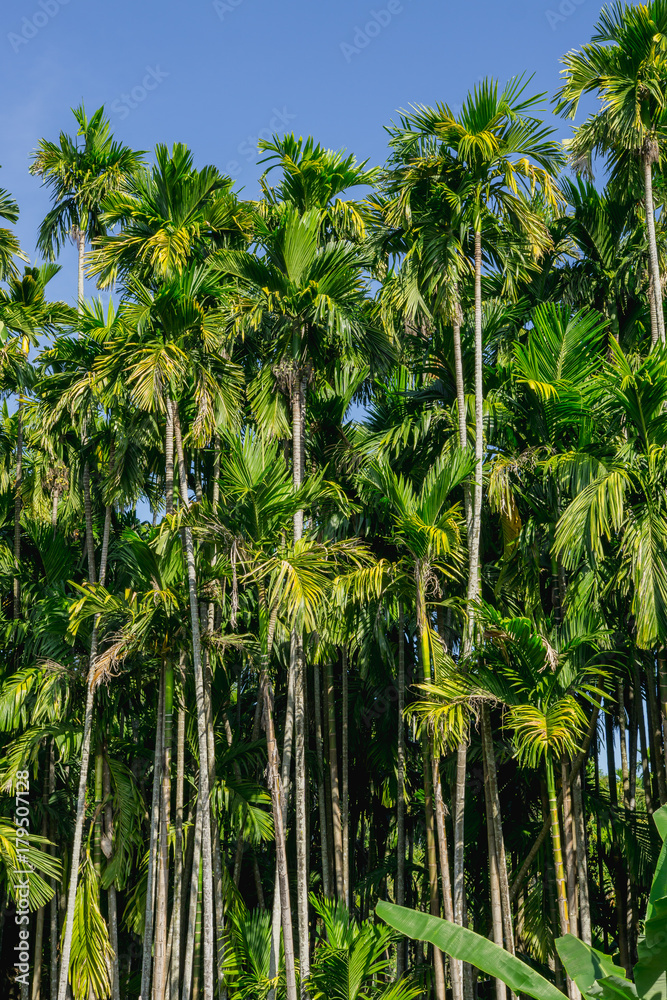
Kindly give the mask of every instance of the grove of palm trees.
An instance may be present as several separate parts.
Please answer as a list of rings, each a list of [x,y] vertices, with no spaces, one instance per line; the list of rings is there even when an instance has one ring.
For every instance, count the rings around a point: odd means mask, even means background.
[[[15,235],[20,205],[0,187],[0,628],[0,998],[47,1000],[509,1000],[532,986],[494,977],[482,956],[486,938],[569,998],[667,998],[667,886],[659,864],[667,794],[667,356],[663,302],[667,264],[667,0],[631,5],[618,0],[603,8],[591,39],[563,56],[559,91],[537,95],[530,75],[478,81],[461,107],[409,105],[386,123],[386,160],[378,166],[291,133],[260,142],[261,197],[251,201],[220,168],[200,163],[182,141],[139,152],[120,141],[104,108],[77,107],[30,153],[33,184],[46,186],[51,207],[34,238],[38,264]],[[386,902],[475,932],[483,943],[462,956],[384,919]],[[49,283],[71,258],[78,267],[69,302],[52,300]],[[562,960],[564,936],[588,957],[576,973]],[[554,112],[571,138],[557,139]]]

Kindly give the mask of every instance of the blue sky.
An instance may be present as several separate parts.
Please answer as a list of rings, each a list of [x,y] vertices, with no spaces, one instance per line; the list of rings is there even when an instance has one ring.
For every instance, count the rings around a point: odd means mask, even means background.
[[[30,154],[41,136],[56,139],[61,130],[74,131],[70,108],[83,100],[90,111],[105,103],[119,140],[150,152],[157,142],[185,141],[192,149],[199,167],[209,162],[232,174],[249,197],[257,194],[259,173],[254,150],[258,136],[274,130],[311,134],[327,146],[348,149],[376,164],[384,161],[387,142],[383,128],[402,106],[443,101],[457,106],[476,81],[487,74],[503,81],[518,72],[535,73],[534,88],[552,93],[558,84],[560,55],[588,40],[601,5],[598,0],[390,0],[341,0],[325,3],[314,0],[189,0],[3,0],[0,39],[0,82],[3,97],[0,116],[0,185],[13,193],[21,207],[19,234],[25,251],[34,257],[37,227],[48,208],[48,194],[28,172]],[[51,285],[51,295],[73,301],[76,286],[74,248],[68,248],[60,258],[64,269]],[[568,135],[568,123],[557,122],[560,136]]]

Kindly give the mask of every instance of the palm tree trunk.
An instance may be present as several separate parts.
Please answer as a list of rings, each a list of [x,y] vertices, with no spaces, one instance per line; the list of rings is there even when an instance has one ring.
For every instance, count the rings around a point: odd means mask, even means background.
[[[180,652],[179,674],[181,685],[181,699],[179,703],[177,730],[177,749],[174,842],[174,886],[173,893],[174,933],[172,945],[171,968],[171,992],[172,1000],[178,1000],[178,991],[181,980],[181,936],[182,914],[183,852],[183,828],[185,749],[185,738],[186,734],[184,696],[183,692],[185,663],[185,653]]]
[[[343,866],[343,848],[338,770],[337,738],[335,710],[335,697],[333,667],[331,659],[327,657],[326,672],[326,693],[328,728],[329,758],[331,789],[331,803],[333,823],[336,896],[339,902],[344,901]]]
[[[641,678],[636,659],[633,659],[633,676],[638,706],[638,719],[639,739],[642,769],[642,781],[647,814],[652,817],[654,809],[651,788],[651,779],[645,721],[645,712]]]
[[[444,915],[446,920],[453,922],[454,918],[452,890],[450,874],[445,814],[440,773],[437,759],[434,754],[433,761],[433,782],[435,811],[442,883],[443,903]],[[461,1000],[462,996],[461,968],[459,963],[454,962],[450,956],[450,972],[452,984],[452,994],[453,1000]],[[399,946],[399,954],[403,951],[402,942]]]
[[[292,645],[293,653],[289,669],[294,673],[295,685],[295,776],[297,868],[297,903],[299,938],[299,954],[302,994],[309,977],[310,958],[309,948],[308,907],[308,855],[306,835],[307,831],[307,794],[305,740],[305,671],[303,637],[295,631]],[[294,381],[292,396],[292,439],[293,483],[295,491],[300,488],[303,480],[303,441],[305,414],[305,382],[295,360]],[[296,510],[293,520],[293,537],[295,545],[303,536],[303,510]]]
[[[328,899],[332,898],[329,868],[329,848],[327,830],[326,799],[324,772],[323,738],[322,733],[322,698],[319,665],[313,667],[316,739],[316,752],[318,768],[317,792],[320,822],[321,855],[322,869],[322,883],[324,895]]]
[[[50,1000],[55,1000],[58,988],[58,884],[55,878],[50,878],[49,883],[53,892],[50,904],[50,989],[49,996]],[[54,794],[55,790],[55,762],[53,737],[49,741],[49,801]],[[50,825],[50,842],[49,853],[55,856],[56,830],[56,824],[53,818]]]
[[[290,779],[292,756],[292,747],[294,735],[294,673],[290,669],[288,676],[287,700],[282,761],[280,765],[280,784],[282,808],[282,828],[286,832],[288,807],[291,795],[291,788]],[[280,944],[281,910],[281,897],[278,858],[276,864],[272,918],[272,943],[269,974],[272,979],[277,975]],[[275,1000],[275,996],[270,995],[269,1000]]]
[[[482,740],[483,744],[483,765],[488,851],[490,895],[493,940],[498,947],[503,948],[503,922],[502,907],[500,897],[500,884],[498,870],[498,861],[489,784],[485,737],[483,732]],[[497,1000],[505,1000],[506,994],[506,988],[504,982],[496,976],[494,980],[495,986],[495,993]],[[484,718],[481,724],[484,728]]]
[[[348,652],[347,647],[343,645],[342,654],[342,678],[341,725],[341,759],[342,773],[341,796],[341,816],[343,863],[343,898],[345,905],[349,911],[350,903],[349,840],[349,703],[348,680]]]
[[[567,887],[562,852],[560,828],[553,764],[550,754],[547,752],[545,759],[545,765],[554,862],[554,869],[559,916],[560,932],[562,936],[570,932],[570,925],[567,894]],[[581,1000],[581,994],[573,980],[568,975],[567,980],[568,995],[571,1000]]]
[[[20,523],[22,504],[22,468],[23,446],[23,401],[19,396],[17,411],[16,475],[14,509],[14,543],[13,550],[15,566],[18,572],[21,560],[21,527]],[[13,616],[16,621],[20,616],[21,601],[20,582],[16,575],[13,582]]]
[[[68,890],[64,932],[62,938],[60,973],[58,985],[58,1000],[67,1000],[69,966],[72,941],[74,915],[85,810],[86,789],[88,778],[94,697],[95,671],[98,639],[98,624],[99,616],[95,616],[93,625],[87,681],[80,769],[76,816],[71,858],[70,879]],[[106,507],[100,573],[100,581],[103,585],[105,580],[111,516],[111,506]],[[88,554],[89,583],[95,583],[95,572],[94,561]],[[90,518],[90,536],[92,540],[92,518]],[[88,489],[88,501],[91,495]]]
[[[436,849],[431,754],[429,735],[425,726],[422,741],[422,751],[426,836],[426,858],[429,889],[431,915],[440,917],[440,910],[438,883],[438,866]],[[422,565],[418,562],[416,572],[417,594],[417,619],[423,682],[431,682],[431,675],[428,624],[426,615],[424,585],[422,578]],[[436,1000],[445,1000],[445,984],[442,951],[433,947],[433,960]]]
[[[580,936],[582,941],[590,946],[592,942],[592,930],[589,893],[586,827],[583,803],[581,772],[579,772],[572,783],[572,800],[576,834],[577,849],[576,853],[577,861],[577,872],[579,895],[579,908]]]
[[[497,772],[491,725],[489,705],[484,703],[481,709],[483,753],[486,762],[495,848],[497,861],[501,910],[504,939],[504,946],[511,954],[515,953],[511,903],[505,846],[502,824],[500,797],[498,787]]]
[[[166,405],[165,455],[165,474],[166,482],[165,505],[166,514],[170,516],[173,512],[174,502],[174,445],[173,402],[167,398]]]
[[[283,820],[283,807],[277,744],[275,735],[273,709],[273,693],[267,675],[265,662],[260,681],[262,689],[263,716],[264,728],[267,741],[268,773],[272,805],[278,874],[278,882],[282,920],[287,996],[287,1000],[297,1000],[296,978],[291,909],[287,863],[286,842]]]
[[[38,909],[35,921],[34,948],[34,960],[33,977],[31,993],[31,1000],[40,1000],[41,993],[42,963],[45,910],[44,905]],[[45,767],[42,798],[43,814],[41,836],[46,839],[48,835],[48,819],[47,810],[49,797],[50,775],[50,767]]]
[[[655,774],[657,781],[659,802],[662,807],[667,801],[667,785],[665,775],[665,762],[663,756],[662,730],[657,702],[655,670],[653,657],[650,653],[645,659],[645,670],[650,729],[650,736]]]
[[[189,1000],[192,992],[195,944],[195,932],[199,903],[199,876],[201,865],[202,831],[204,811],[203,801],[199,795],[197,802],[190,883],[188,918],[182,991],[182,1000]]]
[[[396,901],[399,906],[405,906],[405,863],[406,841],[405,818],[405,766],[406,762],[404,713],[405,707],[405,632],[403,603],[399,601],[398,610],[398,714],[397,767],[397,856]],[[397,944],[397,978],[405,972],[405,943],[402,937]],[[457,996],[454,1000],[462,1000]]]
[[[164,664],[163,733],[163,752],[161,782],[161,810],[158,859],[155,952],[154,964],[155,968],[153,993],[155,1000],[163,1000],[166,985],[167,967],[167,932],[169,873],[168,832],[171,816],[171,773],[174,676],[173,662],[168,657]]]
[[[656,319],[656,329],[652,330],[652,340],[654,344],[658,341],[665,344],[665,335],[664,316],[662,298],[662,288],[658,254],[655,227],[655,213],[652,184],[652,164],[655,158],[652,154],[652,150],[647,148],[643,153],[644,185],[644,194],[650,270],[653,284]]]
[[[214,979],[213,972],[214,943],[213,886],[210,801],[209,801],[207,715],[201,652],[195,558],[192,531],[188,525],[183,530],[186,556],[192,637],[192,645],[196,700],[199,757],[199,793],[204,804],[202,819],[202,889],[204,924],[204,1000],[213,1000]],[[174,403],[174,434],[179,466],[179,477],[182,505],[187,508],[188,504],[186,471],[178,407]]]
[[[79,313],[81,313],[84,299],[85,254],[85,246],[86,240],[85,233],[77,228],[76,237],[78,256],[78,270],[77,274],[78,278],[77,291],[77,308]]]
[[[164,688],[164,663],[160,675],[157,715],[157,728],[155,740],[153,781],[149,843],[147,879],[142,958],[141,997],[149,998],[150,994],[154,936],[153,937],[156,890],[155,880],[156,857],[156,848],[158,843],[160,819],[160,793],[163,752]]]
[[[570,928],[570,932],[573,936],[578,937],[578,921],[576,887],[577,882],[576,869],[576,850],[569,775],[567,764],[563,759],[561,763],[563,801],[562,806],[562,821],[564,840],[564,850],[568,903],[568,913]]]
[[[110,943],[113,951],[112,966],[111,1000],[120,1000],[120,983],[117,900],[115,883],[111,883],[108,890],[108,908]],[[103,765],[103,793],[105,801],[105,833],[109,846],[109,851],[113,852],[113,807],[111,799],[111,778],[108,760],[105,754]]]

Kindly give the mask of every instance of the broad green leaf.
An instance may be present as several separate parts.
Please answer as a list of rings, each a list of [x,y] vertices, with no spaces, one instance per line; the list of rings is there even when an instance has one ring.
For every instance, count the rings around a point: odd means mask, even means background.
[[[523,962],[481,935],[442,919],[385,902],[379,902],[376,908],[377,915],[405,936],[431,943],[453,957],[471,964],[488,974],[500,979],[515,993],[524,993],[536,1000],[563,1000],[563,994],[551,983]]]
[[[625,980],[625,971],[614,965],[613,961],[606,955],[594,949],[570,934],[563,936],[555,941],[557,951],[570,978],[574,980],[580,991],[585,994],[589,993],[598,980],[611,976],[619,976]]]

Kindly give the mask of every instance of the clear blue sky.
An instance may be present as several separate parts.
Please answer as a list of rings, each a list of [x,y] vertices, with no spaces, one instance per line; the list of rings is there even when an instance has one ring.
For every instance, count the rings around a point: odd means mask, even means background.
[[[25,251],[34,257],[37,226],[48,209],[48,195],[28,173],[29,157],[41,136],[56,139],[61,130],[74,131],[70,108],[83,100],[90,111],[105,103],[118,137],[131,146],[150,151],[157,142],[183,141],[193,149],[197,165],[212,163],[232,174],[250,197],[257,193],[256,136],[274,129],[312,135],[329,147],[345,148],[374,163],[383,163],[386,147],[384,128],[401,106],[442,100],[456,106],[480,77],[490,75],[502,80],[521,72],[535,73],[534,88],[553,92],[558,82],[560,55],[588,40],[601,5],[599,0],[345,0],[319,3],[315,0],[189,0],[2,0],[0,151],[0,185],[14,194],[21,207],[19,234]],[[62,255],[63,272],[51,284],[51,295],[73,301],[76,291],[73,247]],[[559,121],[559,133],[566,136],[569,126]]]

